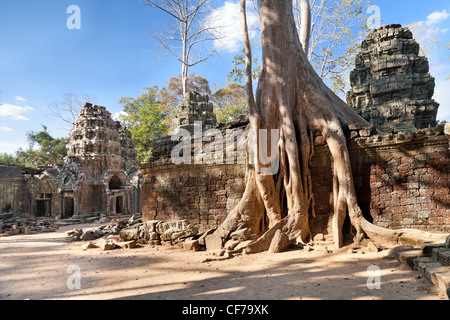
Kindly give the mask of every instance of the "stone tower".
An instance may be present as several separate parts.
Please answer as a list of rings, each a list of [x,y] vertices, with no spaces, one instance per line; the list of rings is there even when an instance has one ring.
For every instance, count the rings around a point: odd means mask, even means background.
[[[361,51],[356,58],[356,68],[350,74],[351,89],[347,96],[347,102],[352,107],[364,118],[382,131],[406,131],[436,126],[436,118],[439,104],[431,98],[434,93],[435,83],[434,79],[429,73],[429,66],[427,58],[419,55],[419,45],[413,38],[412,31],[397,24],[392,24],[374,30],[361,45]]]
[[[129,131],[111,118],[111,113],[104,107],[86,103],[73,123],[72,129],[69,135],[68,154],[58,180],[58,185],[61,199],[62,217],[65,218],[75,216],[97,216],[101,214],[113,215],[118,214],[125,214],[137,212],[136,204],[131,206],[134,188],[130,183],[133,174],[138,174],[136,167],[136,151]]]
[[[217,120],[215,115],[213,111],[213,104],[209,102],[209,99],[208,95],[202,95],[196,92],[190,92],[186,93],[183,97],[182,101],[179,106],[176,115],[174,119],[174,126],[176,127],[176,131],[180,129],[185,129],[193,133],[194,129],[194,122],[202,122],[202,129],[204,130],[213,128],[216,126]]]

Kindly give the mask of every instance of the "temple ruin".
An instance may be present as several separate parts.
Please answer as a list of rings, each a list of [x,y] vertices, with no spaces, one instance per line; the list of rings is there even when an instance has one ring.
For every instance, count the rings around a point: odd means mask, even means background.
[[[347,102],[352,107],[364,118],[383,132],[396,132],[427,128],[436,126],[436,118],[439,104],[432,99],[434,93],[435,83],[434,79],[429,72],[429,64],[426,57],[419,55],[420,46],[413,38],[412,32],[407,28],[397,24],[392,24],[374,30],[361,45],[361,51],[356,58],[356,68],[350,74],[351,89],[347,96]]]
[[[141,177],[136,165],[136,152],[130,132],[119,123],[113,120],[110,113],[103,107],[86,103],[73,123],[67,147],[69,155],[64,159],[64,165],[60,167],[39,168],[33,169],[14,166],[0,165],[0,188],[1,192],[0,205],[3,213],[8,213],[36,218],[50,218],[73,219],[109,215],[132,214],[140,211],[140,191]]]
[[[361,50],[356,59],[356,68],[351,74],[352,89],[348,95],[348,102],[360,115],[373,124],[373,128],[363,129],[356,125],[351,125],[345,128],[359,203],[366,219],[379,226],[396,229],[401,228],[413,228],[433,232],[450,233],[450,156],[448,135],[444,135],[444,125],[435,122],[439,104],[432,99],[434,91],[434,79],[429,73],[428,59],[419,55],[419,46],[408,29],[397,25],[388,25],[373,31],[362,44]],[[168,136],[154,141],[153,154],[150,163],[141,165],[140,169],[144,178],[142,188],[142,211],[144,220],[174,221],[183,219],[205,231],[219,226],[241,198],[244,191],[248,164],[245,159],[237,159],[232,163],[227,162],[208,164],[192,152],[192,163],[176,165],[171,161],[171,152],[179,141],[174,141]],[[310,218],[312,234],[326,234],[330,232],[330,216],[333,212],[333,193],[331,156],[322,136],[316,135],[314,140],[315,150],[311,163],[315,201],[314,213]],[[186,96],[179,113],[178,127],[192,129],[193,121],[205,119],[201,108],[186,109],[186,105],[194,106],[196,93],[191,93]],[[240,121],[217,128],[222,134],[225,151],[226,130],[245,130],[248,121]],[[350,223],[346,222],[347,233],[351,231]],[[193,99],[191,103],[185,101],[187,97]],[[204,147],[208,142],[202,141]],[[193,136],[191,144],[195,143]]]
[[[189,164],[174,164],[171,158],[173,148],[181,142],[168,135],[154,141],[152,158],[149,163],[137,166],[135,149],[129,131],[111,118],[106,108],[86,103],[75,122],[69,136],[68,155],[62,167],[35,169],[0,165],[0,211],[12,215],[24,214],[33,217],[79,218],[106,215],[141,213],[144,221],[152,220],[171,221],[185,220],[201,232],[213,229],[220,225],[242,197],[249,165],[246,153],[236,154],[232,161],[207,162],[204,153],[191,152],[192,160]],[[363,42],[361,51],[356,60],[356,68],[351,75],[352,90],[348,94],[348,103],[375,127],[367,129],[352,124],[345,128],[359,204],[366,218],[377,225],[389,228],[412,228],[435,232],[450,233],[450,173],[449,128],[444,129],[444,124],[436,122],[438,103],[433,100],[434,80],[430,75],[427,59],[418,55],[419,47],[409,30],[398,25],[389,25],[376,30]],[[315,201],[314,211],[310,219],[312,234],[327,234],[330,230],[330,216],[333,212],[333,195],[331,157],[323,137],[317,133],[314,138],[315,151],[311,163]],[[224,154],[227,143],[245,130],[249,119],[243,119],[217,127],[212,105],[207,97],[190,91],[184,96],[174,121],[178,130],[183,129],[193,134],[195,121],[201,121],[203,130],[214,129],[214,134],[221,134]],[[210,139],[200,141],[204,151],[208,150]],[[351,232],[350,224],[346,222],[347,232]],[[193,136],[190,145],[196,143]]]

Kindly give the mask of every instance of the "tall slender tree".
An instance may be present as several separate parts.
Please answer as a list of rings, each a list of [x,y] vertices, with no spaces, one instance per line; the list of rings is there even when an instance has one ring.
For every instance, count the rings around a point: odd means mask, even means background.
[[[218,39],[219,35],[219,28],[213,26],[207,19],[212,10],[211,0],[145,0],[144,4],[158,9],[162,11],[168,16],[171,21],[169,25],[163,28],[161,32],[155,33],[155,39],[162,47],[165,51],[176,58],[182,65],[181,77],[183,94],[188,91],[188,69],[206,60],[216,52],[216,49],[208,43]]]
[[[241,200],[215,232],[214,237],[226,240],[233,231],[246,226],[261,237],[244,249],[248,254],[268,250],[275,252],[283,251],[293,240],[300,239],[305,242],[311,237],[309,218],[313,204],[312,181],[310,170],[310,162],[313,152],[313,131],[319,131],[329,147],[333,165],[334,211],[332,218],[332,228],[335,244],[338,248],[343,245],[342,230],[344,219],[348,213],[351,223],[356,231],[355,242],[359,242],[365,235],[372,237],[380,236],[391,239],[397,239],[401,236],[416,239],[445,239],[444,235],[436,235],[415,230],[390,230],[374,226],[365,219],[358,205],[343,125],[356,124],[365,127],[370,126],[338,97],[332,90],[328,88],[310,64],[300,42],[293,14],[292,0],[259,0],[258,4],[259,10],[262,41],[262,68],[255,97],[253,93],[251,71],[251,50],[246,23],[245,0],[241,0],[241,5],[246,53],[247,89],[250,122],[249,127],[250,137],[255,143],[248,143],[249,152],[254,155],[254,169],[250,169],[247,176],[246,188]],[[271,139],[278,140],[269,160],[260,157],[261,149],[270,147],[259,144],[263,141],[260,129],[265,129],[278,134],[274,137],[270,135]],[[266,169],[279,160],[279,170],[269,175]]]

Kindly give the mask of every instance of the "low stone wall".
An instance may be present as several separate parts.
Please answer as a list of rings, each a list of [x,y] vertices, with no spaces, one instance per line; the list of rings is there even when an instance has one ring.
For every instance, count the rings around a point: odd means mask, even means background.
[[[429,231],[450,233],[450,159],[449,142],[441,130],[434,131],[421,130],[410,133],[376,135],[350,134],[349,147],[359,204],[366,218],[377,225],[394,229],[403,228],[415,228]],[[244,191],[246,165],[175,165],[166,159],[157,163],[146,165],[140,168],[144,178],[142,189],[142,208],[144,221],[156,219],[167,221],[185,219],[190,223],[199,227],[201,232],[218,226],[239,201]],[[311,217],[311,233],[328,233],[333,200],[331,159],[327,146],[316,139],[315,153],[311,162],[311,168],[313,180],[313,191],[315,195],[315,215]],[[347,221],[347,231],[351,230]]]
[[[224,165],[218,166],[196,165],[180,165],[167,164],[163,165],[147,165],[140,168],[144,178],[144,182],[142,186],[142,208],[144,221],[153,220],[173,221],[180,220],[186,220],[191,224],[197,226],[201,232],[209,229],[218,227],[238,202],[244,192],[246,165]]]

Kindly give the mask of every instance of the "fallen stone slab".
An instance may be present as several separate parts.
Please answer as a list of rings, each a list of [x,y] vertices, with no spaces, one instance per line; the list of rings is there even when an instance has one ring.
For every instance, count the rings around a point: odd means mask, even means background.
[[[438,248],[445,248],[445,244],[439,243],[424,243],[421,248],[422,252],[422,256],[429,257],[431,257],[432,251],[433,249]]]
[[[166,231],[170,229],[174,232],[178,232],[183,231],[189,229],[190,225],[189,224],[186,220],[178,220],[180,221],[168,222],[162,222],[157,224],[156,227],[156,231],[161,235],[165,233]]]
[[[139,228],[135,227],[133,229],[133,227],[131,228],[127,228],[120,231],[120,238],[124,241],[138,240],[139,238]]]
[[[214,233],[206,236],[204,241],[205,241],[206,248],[208,251],[213,250],[223,249],[223,238],[218,235]]]
[[[204,232],[200,235],[198,239],[199,243],[201,246],[205,246],[206,245],[205,242],[205,238],[209,235],[213,234],[216,230],[217,229],[210,229],[205,232]]]
[[[135,240],[131,240],[133,241],[119,242],[115,242],[116,246],[121,247],[123,249],[132,249],[137,247],[137,241]]]
[[[224,246],[224,249],[228,250],[232,250],[236,248],[235,247],[241,242],[239,240],[231,239],[227,241]]]
[[[235,231],[231,233],[230,238],[236,240],[244,241],[248,240],[251,235],[251,230],[248,228],[244,228]]]
[[[100,239],[100,240],[95,244],[99,246],[101,250],[105,251],[112,250],[116,248],[116,242],[113,240]]]
[[[88,242],[84,244],[80,247],[85,251],[89,249],[96,248],[98,248],[98,246],[92,242]]]
[[[197,252],[195,251],[200,251],[201,247],[198,241],[193,239],[191,240],[185,240],[183,243],[183,247],[185,251],[192,251]]]

